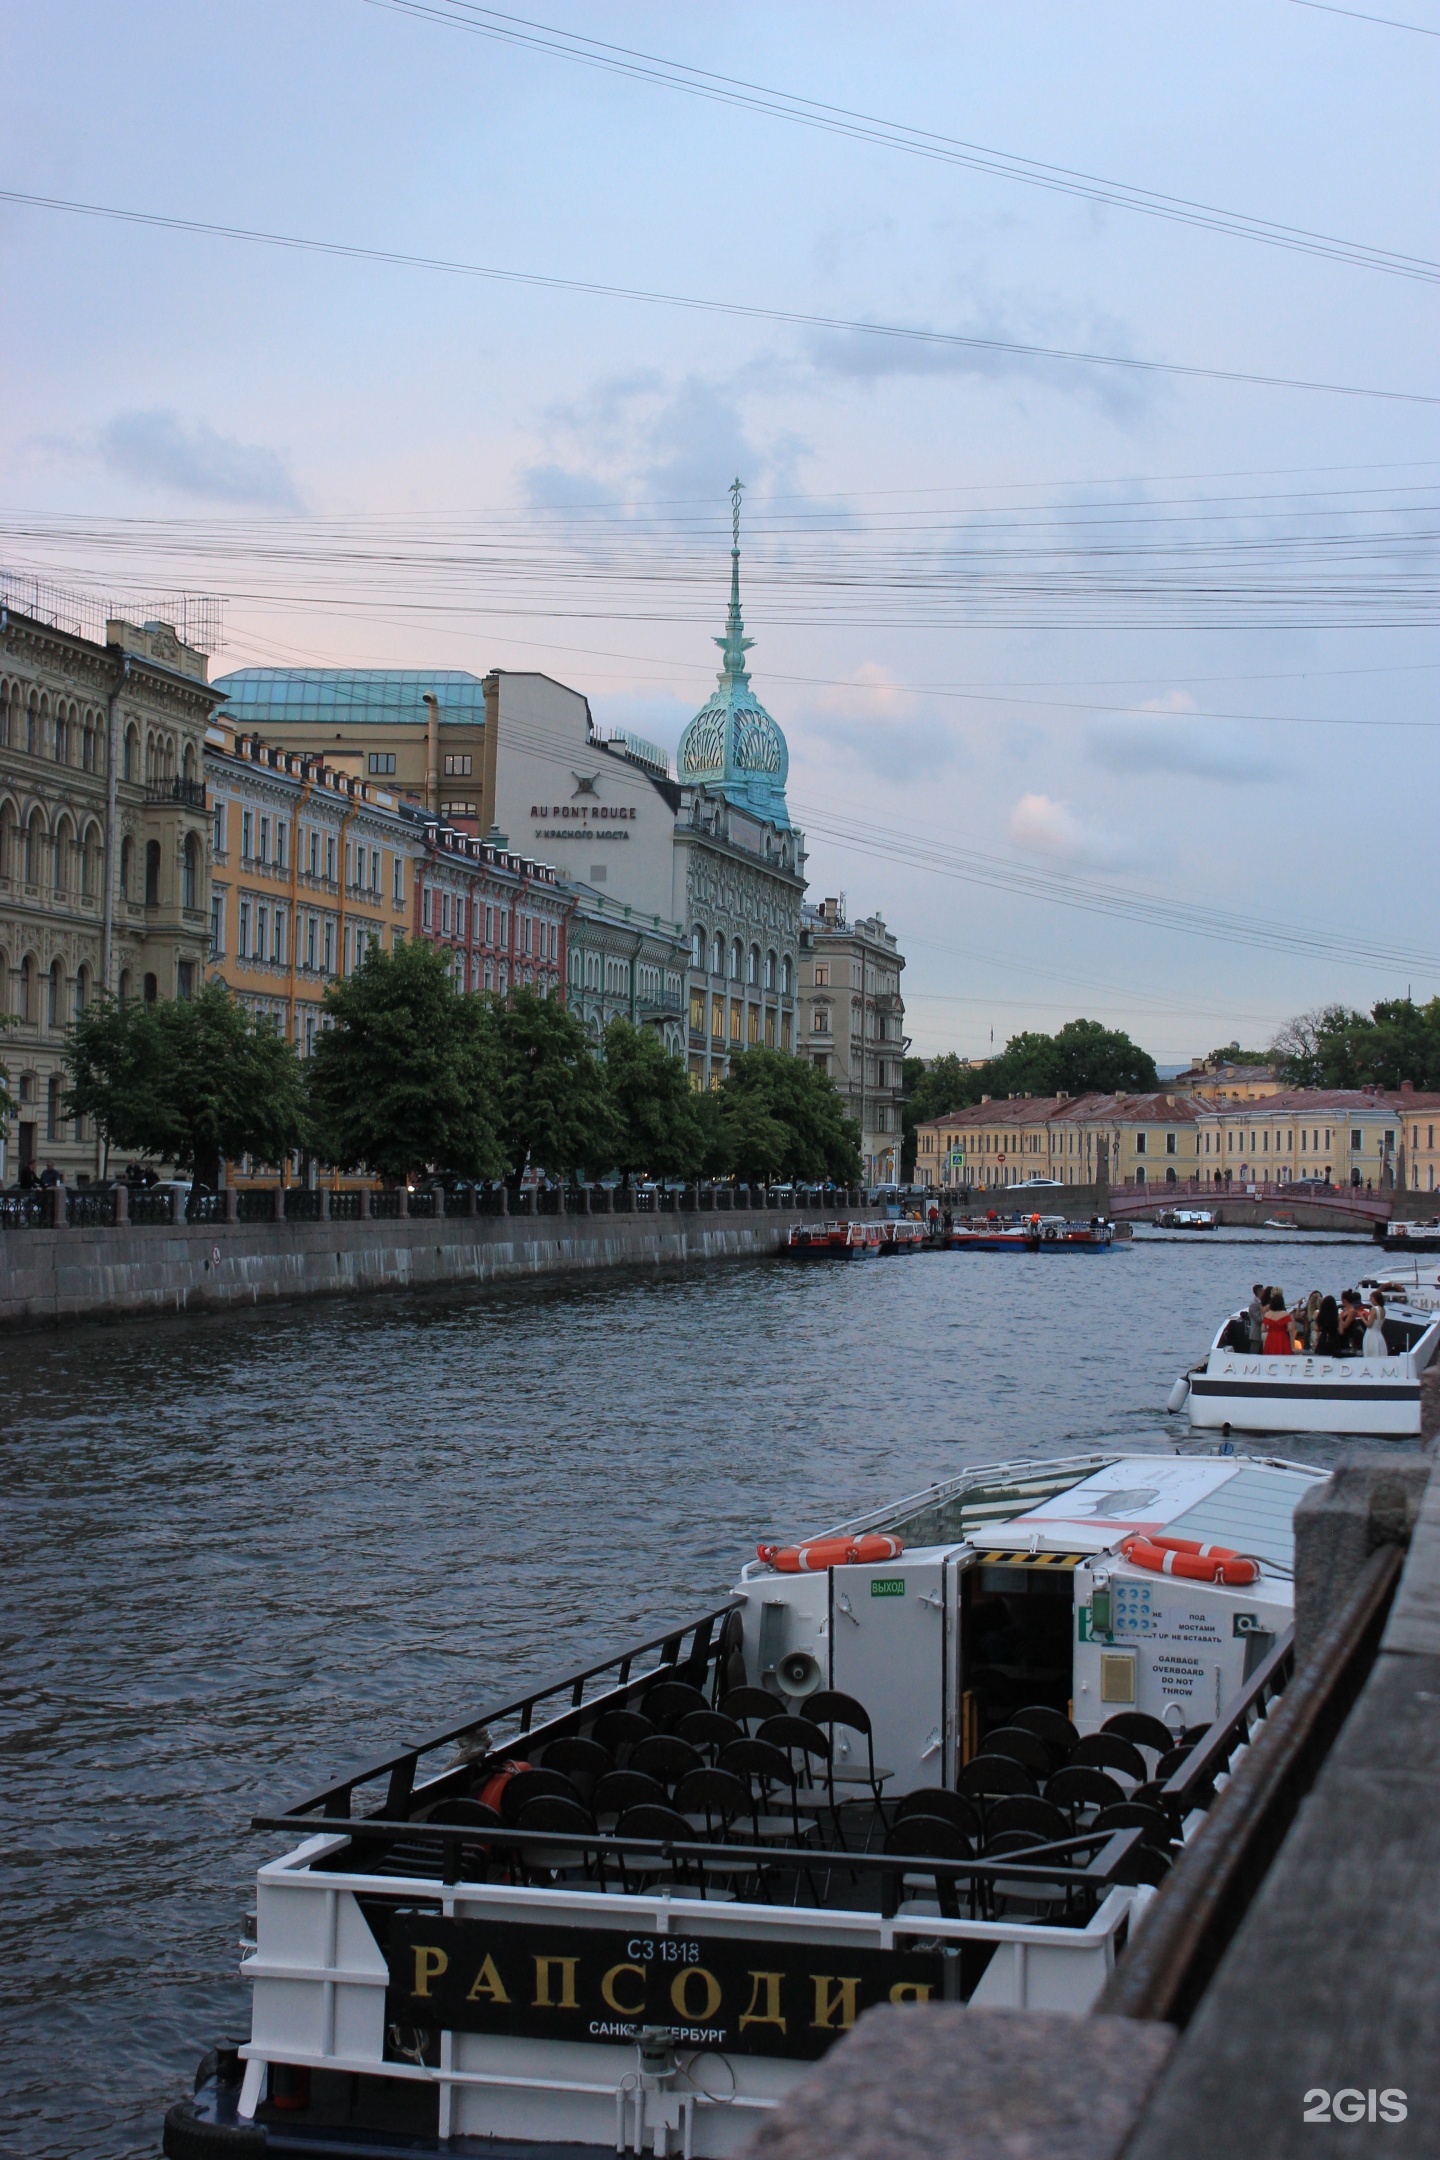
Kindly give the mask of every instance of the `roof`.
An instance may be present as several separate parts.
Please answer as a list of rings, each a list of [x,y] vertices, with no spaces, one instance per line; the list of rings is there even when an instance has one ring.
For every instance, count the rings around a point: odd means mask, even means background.
[[[1262,1121],[1268,1118],[1311,1115],[1341,1117],[1368,1115],[1398,1119],[1423,1109],[1440,1109],[1440,1092],[1369,1089],[1302,1090],[1297,1089],[1248,1102],[1204,1105],[1205,1116]]]
[[[1018,1097],[981,1103],[922,1123],[943,1128],[955,1128],[1002,1124],[1027,1125],[1057,1121],[1069,1122],[1178,1124],[1191,1123],[1212,1107],[1190,1097],[1161,1091],[1142,1095],[1091,1094],[1074,1097],[1029,1098]]]
[[[438,670],[289,669],[256,667],[243,669],[217,679],[214,687],[229,699],[227,715],[238,727],[339,720],[351,723],[426,723],[425,693],[434,693],[439,703],[441,723],[484,724],[484,682],[466,671]]]

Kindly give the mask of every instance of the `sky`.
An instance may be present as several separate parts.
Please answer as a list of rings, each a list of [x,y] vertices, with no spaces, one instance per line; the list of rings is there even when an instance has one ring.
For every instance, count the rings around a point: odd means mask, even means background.
[[[213,593],[226,599],[218,672],[249,663],[539,668],[586,692],[598,719],[673,746],[711,686],[727,591],[731,479],[745,481],[743,584],[753,683],[789,739],[791,814],[808,835],[810,891],[883,916],[899,938],[913,1050],[973,1055],[1082,1013],[1128,1030],[1166,1064],[1234,1039],[1256,1048],[1302,1009],[1440,991],[1433,814],[1440,763],[1435,589],[1440,396],[1434,361],[1440,0],[1395,0],[1391,25],[1292,0],[1207,0],[1202,8],[1065,0],[893,5],[544,0],[539,32],[455,0],[49,0],[43,9],[0,0],[7,85],[0,191],[759,311],[719,312],[224,238],[0,200],[0,568],[91,595]],[[810,124],[565,56],[552,30],[622,49],[806,100]]]

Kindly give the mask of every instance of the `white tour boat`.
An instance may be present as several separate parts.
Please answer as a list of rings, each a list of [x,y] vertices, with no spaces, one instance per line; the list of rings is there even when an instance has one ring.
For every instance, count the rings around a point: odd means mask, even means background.
[[[1440,1296],[1427,1306],[1397,1284],[1398,1296],[1387,1295],[1384,1328],[1388,1355],[1333,1357],[1307,1353],[1275,1356],[1226,1344],[1244,1326],[1245,1314],[1230,1315],[1218,1330],[1206,1359],[1175,1382],[1166,1407],[1173,1415],[1187,1404],[1192,1428],[1255,1433],[1325,1433],[1361,1436],[1419,1437],[1421,1430],[1421,1380],[1440,1346]]]
[[[1293,1507],[1322,1473],[1286,1462],[1157,1453],[1004,1464],[957,1477],[798,1546],[761,1545],[721,1608],[356,1773],[254,1827],[286,1833],[284,1851],[261,1867],[245,1975],[254,1989],[249,2041],[221,2043],[165,2122],[164,2149],[175,2160],[236,2154],[417,2155],[527,2151],[575,2160],[585,2153],[738,2154],[763,2116],[871,2003],[938,2000],[1085,2013],[1228,1763],[1289,1672]]]

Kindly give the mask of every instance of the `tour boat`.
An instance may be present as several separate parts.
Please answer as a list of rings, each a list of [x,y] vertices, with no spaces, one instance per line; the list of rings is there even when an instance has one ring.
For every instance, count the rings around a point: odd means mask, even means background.
[[[942,1233],[941,1244],[949,1251],[1098,1252],[1113,1249],[1114,1225],[1097,1217],[1087,1221],[1069,1221],[1061,1216],[1033,1216],[1010,1222],[977,1218],[967,1222],[956,1222],[949,1232]]]
[[[1393,1221],[1375,1227],[1382,1237],[1386,1252],[1440,1253],[1440,1220],[1425,1222]]]
[[[1173,1208],[1162,1212],[1156,1218],[1156,1226],[1167,1229],[1214,1230],[1217,1219],[1213,1210],[1186,1208]]]
[[[252,1825],[284,1840],[258,1873],[254,1931],[240,1971],[254,1989],[250,2038],[219,2043],[164,2126],[170,2160],[239,2154],[438,2155],[739,2154],[769,2111],[871,2004],[950,2001],[1085,2014],[1244,1735],[1264,1716],[1290,1671],[1294,1504],[1323,1473],[1288,1462],[1156,1453],[1012,1462],[966,1472],[804,1543],[759,1543],[724,1603],[637,1645],[399,1751]]]
[[[1188,1402],[1190,1424],[1197,1429],[1260,1433],[1319,1432],[1360,1436],[1418,1437],[1421,1431],[1421,1379],[1440,1347],[1440,1310],[1419,1305],[1402,1286],[1397,1297],[1387,1303],[1384,1331],[1389,1354],[1384,1357],[1325,1357],[1307,1353],[1275,1356],[1221,1345],[1236,1316],[1228,1317],[1218,1330],[1206,1359],[1175,1382],[1166,1408],[1175,1414]]]
[[[785,1250],[791,1257],[812,1258],[829,1257],[852,1258],[903,1254],[922,1250],[928,1238],[924,1224],[906,1218],[871,1221],[840,1221],[816,1225],[792,1225]]]
[[[1375,1275],[1361,1276],[1359,1287],[1362,1296],[1377,1290],[1386,1302],[1388,1315],[1394,1311],[1394,1300],[1420,1314],[1432,1315],[1440,1312],[1440,1265],[1435,1260],[1416,1257],[1398,1258],[1379,1263]]]

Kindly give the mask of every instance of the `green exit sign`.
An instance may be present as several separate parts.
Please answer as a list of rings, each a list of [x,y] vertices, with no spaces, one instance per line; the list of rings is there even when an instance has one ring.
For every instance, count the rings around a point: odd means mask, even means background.
[[[872,1597],[884,1597],[905,1596],[905,1583],[904,1578],[891,1578],[873,1578],[870,1587]]]

